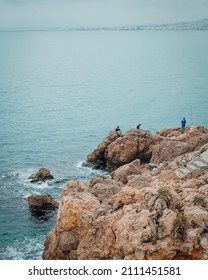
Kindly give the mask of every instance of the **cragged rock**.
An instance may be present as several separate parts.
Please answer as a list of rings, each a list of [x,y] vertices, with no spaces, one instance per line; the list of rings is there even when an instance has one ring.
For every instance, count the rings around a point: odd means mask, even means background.
[[[31,183],[35,183],[36,182],[50,180],[54,178],[50,171],[44,167],[43,167],[41,168],[40,168],[38,172],[34,175],[31,175],[29,178]]]

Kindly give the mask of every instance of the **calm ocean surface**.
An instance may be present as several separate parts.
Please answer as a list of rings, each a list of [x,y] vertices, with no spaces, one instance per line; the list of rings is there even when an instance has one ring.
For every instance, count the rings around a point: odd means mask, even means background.
[[[45,234],[55,225],[56,213],[42,220],[32,216],[28,208],[27,197],[32,194],[50,193],[55,199],[59,199],[59,195],[64,183],[55,182],[67,178],[78,178],[87,180],[97,173],[80,165],[86,157],[108,133],[112,129],[119,125],[124,132],[140,123],[143,129],[155,131],[165,127],[180,127],[180,119],[185,116],[189,124],[208,126],[208,77],[208,39],[207,32],[192,32],[110,31],[78,32],[0,32],[0,39],[0,259],[41,259]],[[27,178],[43,166],[49,168],[56,179],[40,184],[31,184]]]

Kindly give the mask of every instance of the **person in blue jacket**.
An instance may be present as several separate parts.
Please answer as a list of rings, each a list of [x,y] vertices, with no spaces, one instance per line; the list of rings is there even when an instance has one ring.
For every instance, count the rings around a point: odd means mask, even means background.
[[[181,121],[181,133],[184,133],[185,131],[186,122],[186,118],[184,117]]]

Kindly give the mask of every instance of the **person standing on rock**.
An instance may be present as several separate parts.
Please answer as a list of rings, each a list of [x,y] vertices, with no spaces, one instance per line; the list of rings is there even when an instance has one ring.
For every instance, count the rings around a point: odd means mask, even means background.
[[[119,137],[122,133],[121,130],[119,126],[117,126],[115,130],[115,131]]]
[[[138,124],[137,127],[137,129],[140,129],[141,124]]]
[[[184,117],[181,121],[181,133],[184,133],[185,131],[186,122],[186,118]]]

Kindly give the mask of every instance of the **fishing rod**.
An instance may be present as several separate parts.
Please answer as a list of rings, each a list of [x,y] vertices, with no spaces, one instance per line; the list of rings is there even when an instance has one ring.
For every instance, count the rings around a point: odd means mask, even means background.
[[[192,104],[190,107],[190,112],[191,110],[190,114],[191,112],[191,126],[193,126],[193,117],[192,108]]]

